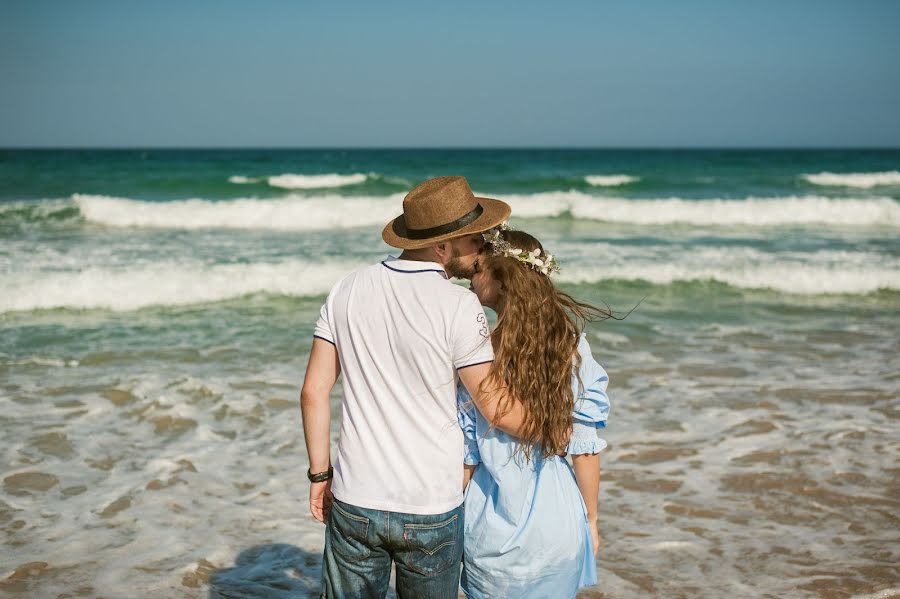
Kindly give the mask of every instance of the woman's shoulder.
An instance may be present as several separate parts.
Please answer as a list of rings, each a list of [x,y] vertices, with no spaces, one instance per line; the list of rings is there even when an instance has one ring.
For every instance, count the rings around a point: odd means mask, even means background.
[[[582,332],[579,336],[576,349],[581,358],[583,364],[586,360],[593,361],[594,360],[590,344],[588,340],[587,333]]]
[[[587,378],[593,379],[606,376],[605,370],[594,357],[588,338],[586,333],[581,333],[577,347],[577,351],[580,357],[581,364],[579,369],[579,373],[582,379]]]

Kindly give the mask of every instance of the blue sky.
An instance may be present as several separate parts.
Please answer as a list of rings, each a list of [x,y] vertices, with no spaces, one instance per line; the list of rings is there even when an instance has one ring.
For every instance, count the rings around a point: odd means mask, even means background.
[[[91,1],[3,0],[0,11],[0,147],[108,147],[513,147],[522,146],[661,147],[900,146],[900,3],[887,0],[638,1],[370,2]]]

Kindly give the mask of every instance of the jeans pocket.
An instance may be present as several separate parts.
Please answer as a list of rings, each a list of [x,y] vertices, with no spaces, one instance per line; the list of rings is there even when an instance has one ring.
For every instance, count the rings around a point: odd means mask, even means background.
[[[369,548],[367,538],[369,526],[369,518],[355,514],[341,508],[337,501],[332,504],[328,532],[333,550],[337,552],[348,562],[352,562],[368,558],[371,552]]]
[[[410,554],[410,558],[407,564],[409,568],[424,575],[430,576],[443,571],[461,561],[460,516],[457,514],[444,521],[431,524],[422,524],[414,523],[404,525],[404,535]]]

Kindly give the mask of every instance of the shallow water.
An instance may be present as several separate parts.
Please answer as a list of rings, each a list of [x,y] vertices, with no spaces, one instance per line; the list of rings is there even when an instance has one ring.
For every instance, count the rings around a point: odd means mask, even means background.
[[[746,323],[723,325],[692,311],[690,303],[650,297],[625,321],[592,325],[590,338],[596,356],[610,372],[612,403],[599,512],[604,543],[598,565],[603,596],[792,596],[804,590],[814,596],[839,597],[897,587],[898,473],[898,333],[894,311],[878,305],[811,306],[819,319],[815,328],[801,315],[774,316],[766,302],[746,306]],[[28,332],[51,343],[85,344],[70,355],[3,363],[5,463],[0,521],[4,531],[4,589],[41,597],[80,591],[88,596],[125,596],[134,588],[146,596],[206,596],[209,577],[227,589],[248,583],[232,569],[239,554],[254,555],[252,573],[312,592],[317,588],[323,528],[307,516],[304,449],[296,395],[309,345],[308,325],[318,301],[213,306],[203,311],[149,315],[144,325],[127,327],[114,315],[69,316],[68,326],[37,324]],[[120,329],[121,344],[89,352],[91,335],[105,328]],[[222,324],[193,347],[178,338],[200,326],[196,319]],[[271,346],[249,348],[240,339],[270,338]],[[143,347],[128,335],[157,339],[153,347]],[[294,356],[280,349],[294,342]]]
[[[12,597],[196,597],[317,596],[324,528],[307,516],[307,466],[297,398],[322,295],[343,272],[383,258],[379,224],[398,211],[402,187],[440,167],[441,161],[479,168],[469,179],[488,192],[509,193],[520,219],[512,224],[538,235],[563,263],[560,285],[579,298],[625,311],[641,303],[625,320],[592,324],[588,332],[594,354],[610,373],[611,410],[598,509],[604,541],[598,564],[600,584],[584,597],[884,597],[900,595],[900,438],[897,434],[900,411],[900,255],[898,185],[889,181],[870,188],[810,183],[803,175],[838,170],[892,172],[898,153],[735,156],[630,154],[618,157],[492,154],[414,159],[407,155],[318,156],[315,168],[276,152],[258,159],[182,154],[164,159],[99,155],[81,175],[71,156],[53,158],[67,180],[27,177],[47,161],[4,157],[7,176],[0,186],[0,322],[0,423],[2,430],[0,588]],[[228,176],[381,173],[330,190],[280,189],[264,182],[230,183]],[[637,181],[595,189],[585,176],[633,175]],[[193,176],[203,201],[181,205]],[[121,196],[122,201],[73,197],[77,192]],[[360,226],[344,227],[341,215],[351,210]],[[340,387],[331,396],[338,414]],[[748,223],[759,212],[768,223]]]

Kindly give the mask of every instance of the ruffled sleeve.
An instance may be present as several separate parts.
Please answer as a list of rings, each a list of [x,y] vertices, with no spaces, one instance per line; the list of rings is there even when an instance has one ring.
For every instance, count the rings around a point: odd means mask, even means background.
[[[604,369],[593,358],[585,335],[581,336],[578,348],[581,359],[579,374],[583,388],[579,384],[578,377],[573,376],[573,390],[576,397],[572,433],[567,449],[568,454],[591,454],[601,452],[607,445],[606,441],[598,436],[598,429],[605,427],[610,407],[609,399],[607,394],[608,376]]]
[[[464,463],[468,465],[475,465],[479,464],[481,460],[476,435],[476,409],[472,400],[468,392],[462,384],[459,384],[457,390],[457,410],[459,423],[464,435]]]

